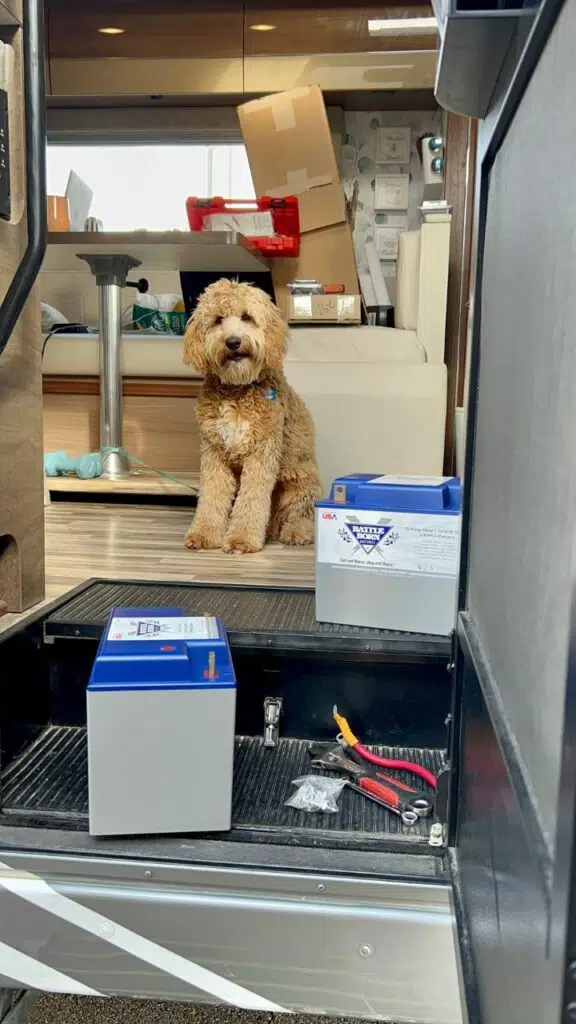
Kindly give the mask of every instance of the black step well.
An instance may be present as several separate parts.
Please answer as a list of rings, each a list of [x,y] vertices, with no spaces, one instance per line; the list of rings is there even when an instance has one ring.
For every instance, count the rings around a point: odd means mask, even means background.
[[[409,848],[414,853],[417,846],[428,852],[429,820],[423,819],[412,827],[404,826],[398,816],[362,795],[346,788],[338,798],[338,813],[307,813],[285,806],[286,801],[295,791],[292,781],[306,774],[327,774],[311,768],[307,740],[282,738],[276,748],[265,748],[259,737],[236,737],[233,804],[233,829],[220,837],[235,841],[258,841],[288,845],[361,850]],[[0,824],[71,828],[87,831],[88,825],[87,739],[85,727],[47,726],[26,750],[9,765],[2,774],[2,809]],[[436,774],[442,766],[443,758],[441,751],[378,747],[377,751],[383,756],[416,761]],[[397,771],[398,779],[414,783],[414,777]]]
[[[65,638],[99,639],[111,610],[114,606],[135,607],[173,606],[183,608],[187,614],[209,614],[219,616],[225,624],[232,647],[244,646],[349,653],[370,653],[411,661],[447,661],[450,653],[450,638],[317,622],[315,615],[315,598],[313,589],[219,585],[202,583],[180,584],[141,582],[94,581],[84,590],[59,606],[45,621],[44,630],[46,639]]]

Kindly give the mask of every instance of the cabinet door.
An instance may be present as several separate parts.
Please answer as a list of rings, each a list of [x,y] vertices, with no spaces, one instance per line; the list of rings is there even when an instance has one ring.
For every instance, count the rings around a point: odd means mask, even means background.
[[[171,2],[164,11],[157,2],[119,5],[108,2],[90,5],[89,10],[80,11],[67,0],[49,0],[47,8],[51,87],[54,96],[184,95],[189,94],[241,93],[243,83],[243,49],[242,32],[243,18],[241,5],[234,0],[213,3],[208,10],[194,10],[194,4]]]
[[[281,9],[253,1],[246,6],[244,39],[245,59],[245,91],[250,93],[287,89],[314,83],[327,90],[432,88],[434,82],[436,37],[431,8],[427,6],[383,8],[379,6],[346,7],[322,5],[318,8],[303,3]]]
[[[41,348],[39,296],[33,293],[22,309],[21,301],[30,293],[29,282],[21,280],[15,296],[14,285],[18,267],[31,267],[28,248],[26,143],[23,95],[23,28],[7,36],[14,50],[14,69],[5,91],[0,92],[2,119],[0,139],[3,184],[0,223],[0,396],[0,600],[12,611],[19,612],[41,600],[44,595],[44,515],[42,423]],[[30,148],[30,163],[34,174],[36,160],[43,157],[44,142],[40,117],[34,143]],[[32,213],[40,224],[45,220],[44,182],[40,180]],[[19,21],[22,14],[21,3],[12,0],[10,6]],[[14,295],[17,301],[12,314],[22,311],[11,331],[11,308]],[[44,99],[35,89],[34,98],[38,110]],[[38,68],[42,67],[42,55],[38,53]],[[41,245],[36,248],[36,255],[41,256]]]
[[[487,1024],[573,1021],[576,1004],[576,921],[574,839],[576,720],[576,607],[574,597],[576,498],[576,348],[573,329],[576,318],[576,216],[573,195],[576,136],[558,131],[558,125],[574,123],[576,3],[544,0],[534,22],[530,45],[504,66],[491,110],[479,129],[479,248],[475,295],[463,528],[461,606],[458,625],[456,722],[461,722],[453,760],[460,769],[454,833],[457,902],[469,996],[469,1018]]]

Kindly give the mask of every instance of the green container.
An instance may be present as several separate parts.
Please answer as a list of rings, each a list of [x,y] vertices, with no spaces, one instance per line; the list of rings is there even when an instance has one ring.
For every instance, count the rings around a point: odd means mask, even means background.
[[[184,335],[188,318],[185,312],[167,312],[159,311],[147,308],[134,304],[133,309],[133,325],[135,329],[140,331],[151,330],[161,333],[177,335]]]

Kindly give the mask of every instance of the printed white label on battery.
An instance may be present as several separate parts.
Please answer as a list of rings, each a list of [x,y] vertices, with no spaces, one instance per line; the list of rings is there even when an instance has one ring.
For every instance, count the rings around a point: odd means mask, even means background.
[[[160,640],[181,641],[206,640],[218,638],[218,626],[215,618],[206,616],[188,617],[175,617],[116,617],[112,619],[107,637],[108,641],[133,641]]]
[[[370,510],[358,510],[355,514],[343,511],[320,509],[318,515],[317,542],[317,562],[341,568],[364,570],[393,575],[424,575],[454,578],[458,570],[460,529],[460,516],[426,514],[386,513]]]
[[[417,486],[439,486],[453,479],[452,477],[405,476],[382,475],[369,481],[370,484],[383,484],[394,485]]]

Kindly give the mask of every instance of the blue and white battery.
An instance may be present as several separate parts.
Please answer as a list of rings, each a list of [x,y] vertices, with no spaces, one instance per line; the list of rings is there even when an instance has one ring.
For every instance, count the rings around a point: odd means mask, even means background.
[[[218,617],[189,615],[179,608],[117,608],[112,611],[96,656],[87,691],[89,830],[95,836],[178,833],[229,830],[231,820],[236,692],[236,680],[225,629]]]
[[[461,486],[458,478],[354,474],[334,480],[328,498],[317,503],[316,522],[316,616],[318,621],[428,634],[449,635],[455,625],[461,518]]]

